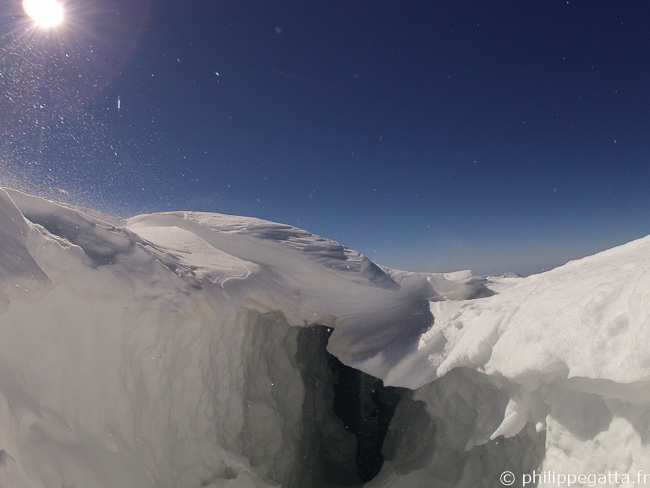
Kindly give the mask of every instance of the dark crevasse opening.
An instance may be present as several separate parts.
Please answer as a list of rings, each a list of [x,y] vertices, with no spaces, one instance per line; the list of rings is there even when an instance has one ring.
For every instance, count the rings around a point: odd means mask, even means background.
[[[306,388],[305,415],[311,422],[305,435],[312,436],[310,444],[318,446],[316,454],[318,461],[310,462],[313,473],[329,486],[353,486],[369,481],[379,473],[384,462],[382,449],[390,421],[400,400],[400,389],[383,385],[381,380],[343,364],[325,349],[332,328],[318,326],[301,330],[299,336],[298,360],[301,364]],[[312,423],[319,415],[323,421]]]
[[[315,488],[332,488],[342,486],[359,486],[373,479],[382,471],[382,483],[404,486],[416,479],[418,486],[472,486],[491,487],[503,472],[510,471],[518,478],[539,468],[545,457],[546,430],[537,431],[537,426],[529,422],[516,436],[490,438],[502,422],[513,391],[506,385],[483,373],[466,368],[456,368],[442,377],[415,390],[386,387],[377,379],[344,365],[325,350],[332,329],[319,326],[299,330],[296,358],[305,389],[302,419],[305,460],[301,465],[303,483],[295,486]]]
[[[357,471],[360,481],[365,482],[371,480],[379,473],[384,461],[382,450],[383,445],[390,421],[393,416],[400,398],[396,388],[383,385],[381,380],[343,364],[334,356],[325,351],[328,363],[333,374],[334,388],[334,412],[342,421],[346,429],[354,435],[357,440],[356,460]]]

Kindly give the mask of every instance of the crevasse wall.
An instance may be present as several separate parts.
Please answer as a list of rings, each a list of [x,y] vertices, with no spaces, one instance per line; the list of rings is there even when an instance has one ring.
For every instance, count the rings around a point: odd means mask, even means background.
[[[382,473],[365,486],[372,488],[431,486],[447,488],[493,487],[498,485],[501,473],[511,471],[520,482],[524,473],[531,473],[541,465],[545,450],[545,431],[537,433],[531,424],[510,438],[499,437],[490,441],[491,436],[503,419],[503,414],[509,398],[507,387],[482,374],[472,370],[461,368],[451,372],[439,380],[425,385],[410,393],[401,402],[391,425],[385,448],[386,460]]]
[[[93,299],[66,284],[45,287],[37,295],[14,301],[2,318],[1,370],[2,388],[0,445],[8,458],[0,470],[4,486],[138,486],[175,487],[220,486],[221,481],[238,479],[242,486],[263,486],[276,483],[286,486],[308,486],[319,466],[308,469],[310,460],[303,455],[314,452],[304,431],[319,429],[317,422],[331,421],[319,406],[325,404],[322,391],[312,387],[313,417],[304,415],[305,383],[296,360],[298,330],[280,316],[244,309],[220,319],[186,311],[152,310],[139,301],[112,296]],[[321,434],[312,437],[312,443],[320,440]]]
[[[285,323],[271,327],[269,320],[257,311],[209,302],[202,290],[190,285],[151,255],[116,231],[114,237],[124,247],[109,264],[98,265],[88,256],[88,246],[98,249],[111,244],[98,239],[84,248],[25,220],[15,207],[6,204],[3,230],[25,246],[4,260],[33,258],[32,268],[4,266],[3,291],[8,298],[0,319],[0,486],[28,487],[117,486],[193,487],[219,480],[238,479],[242,486],[267,485],[261,480],[293,483],[301,477],[296,460],[302,447],[302,406],[304,395],[300,373],[295,361],[297,334]],[[42,223],[53,225],[53,217]]]

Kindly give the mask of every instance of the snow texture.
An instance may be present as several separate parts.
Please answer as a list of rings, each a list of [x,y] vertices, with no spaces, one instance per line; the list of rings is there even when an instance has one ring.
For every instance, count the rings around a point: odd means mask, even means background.
[[[480,278],[468,272],[441,274],[412,273],[383,268],[340,244],[293,227],[257,219],[196,212],[150,214],[123,220],[0,188],[0,487],[130,487],[147,488],[321,486],[323,469],[344,466],[356,442],[332,412],[331,374],[318,350],[324,344],[299,333],[305,326],[322,325],[333,328],[327,348],[344,363],[383,379],[385,383],[405,388],[384,445],[385,466],[366,487],[496,487],[503,471],[513,472],[520,487],[524,475],[535,470],[560,473],[627,473],[634,478],[650,464],[650,236],[530,278]],[[554,482],[538,481],[537,486],[557,486]]]

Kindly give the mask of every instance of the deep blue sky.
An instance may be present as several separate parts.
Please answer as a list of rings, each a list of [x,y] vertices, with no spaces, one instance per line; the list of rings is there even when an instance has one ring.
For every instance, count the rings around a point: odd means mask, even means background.
[[[33,31],[16,0],[5,1],[1,19],[0,72],[0,182],[124,215],[150,211],[189,209],[248,215],[295,225],[358,249],[379,263],[411,270],[446,271],[470,268],[478,273],[537,272],[650,233],[650,2],[618,0],[551,1],[297,1],[67,0],[68,24],[48,33]]]

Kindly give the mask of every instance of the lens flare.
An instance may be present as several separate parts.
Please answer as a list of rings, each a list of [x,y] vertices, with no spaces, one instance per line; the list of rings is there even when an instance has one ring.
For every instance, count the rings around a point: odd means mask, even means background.
[[[46,28],[54,28],[62,22],[64,15],[64,10],[62,4],[56,0],[23,0],[23,8],[25,11],[39,27]]]

